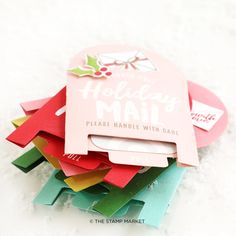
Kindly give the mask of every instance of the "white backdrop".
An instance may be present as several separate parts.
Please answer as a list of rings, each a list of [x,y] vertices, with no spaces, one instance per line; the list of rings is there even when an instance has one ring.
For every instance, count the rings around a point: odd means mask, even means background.
[[[231,236],[236,235],[236,147],[235,143],[236,137],[235,115],[236,107],[235,97],[236,77],[236,0],[145,0],[134,1],[128,0],[107,1],[83,0],[0,0],[0,58],[1,80],[0,123],[1,127],[0,154],[0,184],[1,188],[0,201],[0,235],[38,235],[42,236],[47,235],[113,235],[137,235],[183,236],[212,235],[219,236],[224,235]],[[29,174],[25,175],[10,164],[23,150],[3,140],[13,128],[9,121],[23,114],[18,106],[19,102],[52,95],[65,85],[65,73],[69,59],[73,54],[86,47],[113,42],[126,43],[144,47],[148,49],[155,50],[175,63],[184,73],[188,79],[207,87],[216,93],[224,102],[229,110],[230,120],[228,129],[220,139],[208,148],[200,151],[201,165],[197,168],[190,169],[186,175],[166,216],[160,229],[154,229],[143,225],[113,224],[93,224],[88,222],[93,217],[71,206],[68,199],[64,205],[62,199],[52,207],[40,206],[34,207],[32,201],[35,195],[50,174],[51,169],[45,165],[40,166]]]

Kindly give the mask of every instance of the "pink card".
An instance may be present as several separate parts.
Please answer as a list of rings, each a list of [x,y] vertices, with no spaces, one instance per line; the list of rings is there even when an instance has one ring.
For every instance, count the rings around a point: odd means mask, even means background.
[[[194,126],[195,134],[198,148],[204,147],[207,146],[218,138],[224,131],[227,125],[228,121],[228,113],[226,108],[221,100],[212,92],[206,88],[203,87],[199,85],[189,81],[188,86],[189,92],[193,101],[197,101],[198,102],[217,109],[222,111],[223,115],[219,118],[213,127],[208,131],[205,130],[196,126]]]
[[[168,156],[176,157],[177,150],[177,162],[182,165],[198,165],[198,159],[196,143],[190,112],[188,96],[188,89],[187,82],[174,66],[157,54],[134,47],[112,45],[114,46],[108,46],[96,47],[85,50],[75,56],[70,65],[71,71],[68,75],[67,90],[66,113],[66,140],[65,153],[70,154],[87,154],[89,150],[96,151],[101,149],[109,153],[109,159],[113,162],[117,163],[137,165],[137,159],[139,165],[148,166],[146,165],[159,166],[161,159],[163,163]],[[116,148],[107,146],[106,142],[101,142],[101,137],[108,138],[117,138],[131,141],[132,145],[125,146],[118,143]],[[154,148],[152,153],[147,153],[144,149],[138,150],[137,146],[133,148],[133,140],[146,143],[149,142],[159,145],[157,149]],[[110,62],[101,59],[101,55],[113,58]],[[150,156],[153,157],[151,163],[149,161]],[[114,59],[114,55],[119,57]]]
[[[87,169],[74,165],[71,164],[63,161],[59,161],[59,163],[61,167],[62,170],[66,176],[73,176],[75,175],[88,173],[94,171],[94,170]],[[97,169],[96,167],[96,170],[100,170],[109,169],[110,167],[104,164],[100,165]]]
[[[39,99],[27,102],[24,102],[20,104],[22,108],[26,115],[31,115],[37,110],[47,103],[51,98],[42,98],[44,99]]]

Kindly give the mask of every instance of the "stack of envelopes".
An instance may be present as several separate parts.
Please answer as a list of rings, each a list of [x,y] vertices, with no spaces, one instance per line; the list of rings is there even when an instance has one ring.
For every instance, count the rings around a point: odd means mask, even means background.
[[[165,119],[164,123],[160,120],[151,122],[151,119],[134,117],[135,109],[130,100],[134,99],[135,105],[148,107],[149,99],[143,106],[134,95],[115,91],[116,86],[136,88],[136,92],[143,83],[148,83],[141,78],[132,85],[134,76],[138,77],[139,73],[149,73],[150,78],[160,72],[166,66],[160,57],[148,52],[143,53],[141,49],[125,47],[104,46],[93,48],[79,54],[72,60],[67,85],[53,97],[21,103],[25,116],[11,121],[16,128],[6,139],[23,148],[31,142],[36,146],[11,162],[26,174],[44,161],[55,168],[49,179],[34,199],[35,204],[53,205],[62,192],[72,195],[72,205],[80,209],[103,215],[107,217],[125,217],[132,206],[137,206],[136,220],[141,219],[146,224],[158,227],[165,213],[188,166],[197,166],[198,162],[196,149],[201,147],[205,147],[218,138],[225,128],[227,123],[227,112],[222,102],[210,91],[196,84],[182,80],[173,88],[167,89],[165,82],[158,81],[158,86],[153,85],[150,93],[150,100],[157,98],[151,95],[159,87],[163,93],[169,93],[183,101],[174,113],[158,111]],[[113,113],[104,108],[111,100],[117,101],[119,96],[130,96],[124,103],[115,103]],[[117,119],[117,111],[120,107],[130,106],[125,115]],[[118,76],[122,76],[131,83],[125,84],[117,84]],[[107,84],[114,90],[104,91],[101,87]],[[158,103],[171,106],[171,103],[164,104],[159,91]],[[169,76],[164,73],[162,78],[168,80]],[[89,94],[89,90],[102,95]],[[87,56],[87,61],[82,59]]]

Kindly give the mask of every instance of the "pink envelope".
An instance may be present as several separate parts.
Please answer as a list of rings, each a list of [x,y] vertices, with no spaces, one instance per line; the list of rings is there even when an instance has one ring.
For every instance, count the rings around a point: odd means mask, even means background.
[[[204,130],[194,126],[194,129],[197,143],[197,147],[204,147],[208,145],[218,138],[221,135],[225,128],[227,124],[228,116],[227,111],[224,105],[218,97],[213,93],[207,89],[199,85],[192,82],[188,81],[188,84],[190,100],[189,99],[190,105],[192,99],[203,103],[222,110],[224,111],[224,114],[214,127],[209,131],[207,132]],[[23,110],[27,110],[30,114],[40,108],[47,102],[48,98],[44,99],[42,99],[38,100],[25,102],[21,104],[23,109]],[[99,152],[102,149],[98,149]]]
[[[30,115],[34,113],[37,110],[47,103],[51,98],[42,98],[44,99],[39,99],[31,101],[24,102],[20,104],[22,108],[26,115]]]
[[[228,113],[226,108],[222,101],[212,92],[210,90],[190,81],[188,81],[189,99],[190,107],[191,109],[192,99],[222,110],[224,111],[224,112],[223,116],[217,122],[216,126],[213,127],[210,131],[206,132],[206,131],[195,126],[194,127],[195,134],[198,148],[205,147],[209,145],[213,142],[222,134],[226,127],[228,122]],[[44,98],[42,99],[35,100],[33,101],[29,101],[21,103],[21,106],[23,110],[24,110],[26,114],[33,114],[36,110],[40,109],[43,105],[45,105],[50,98]]]
[[[78,77],[68,73],[67,91],[66,134],[65,153],[82,154],[87,154],[89,150],[96,151],[103,148],[93,144],[89,138],[90,135],[94,135],[130,139],[149,140],[159,142],[166,142],[176,144],[178,156],[176,161],[181,165],[198,165],[198,159],[196,142],[190,114],[187,82],[174,66],[157,54],[141,49],[134,47],[112,45],[91,48],[83,51],[74,57],[70,65],[71,68],[81,67],[85,66],[85,60],[86,54],[95,57],[98,55],[111,52],[115,53],[131,51],[141,51],[152,63],[157,70],[151,71],[141,71],[116,68],[115,66],[109,67],[109,71],[113,74],[105,79],[92,78],[89,76]],[[151,166],[158,166],[166,161],[166,157],[176,155],[176,153],[151,153],[117,150],[103,149],[109,153],[109,158],[112,162],[117,163],[138,165]],[[132,128],[126,128],[129,123]],[[147,113],[151,110],[150,114]]]

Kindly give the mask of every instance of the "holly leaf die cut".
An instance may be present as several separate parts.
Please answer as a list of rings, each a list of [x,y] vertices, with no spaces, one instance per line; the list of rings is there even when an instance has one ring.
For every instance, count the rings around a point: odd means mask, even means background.
[[[83,69],[79,67],[76,67],[78,68],[74,68],[69,70],[68,71],[76,75],[80,76],[80,77],[89,75],[92,76],[94,72],[92,71],[94,70],[89,70]]]
[[[86,64],[97,71],[99,71],[100,67],[100,66],[96,57],[94,57],[87,55],[87,57]]]
[[[97,57],[95,57],[87,55],[86,60],[86,64],[85,62],[84,68],[80,67],[73,68],[68,70],[71,73],[78,76],[78,77],[89,76],[96,78],[106,78],[112,75],[112,72],[109,71],[108,67],[101,65],[98,61]]]

